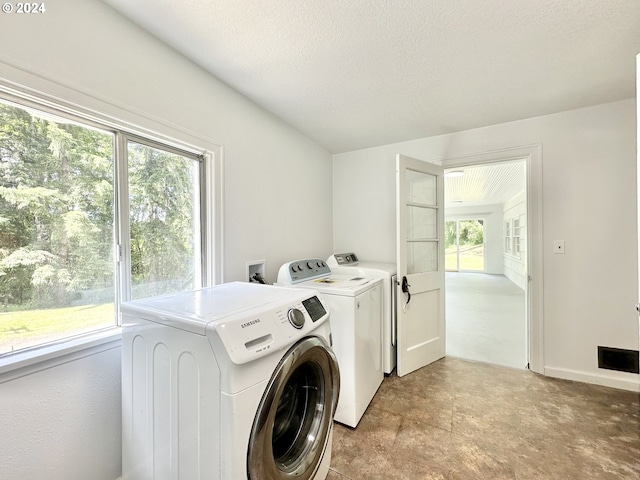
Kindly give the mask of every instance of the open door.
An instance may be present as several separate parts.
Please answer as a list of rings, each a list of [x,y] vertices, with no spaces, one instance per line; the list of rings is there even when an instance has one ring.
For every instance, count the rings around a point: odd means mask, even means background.
[[[445,285],[444,244],[444,169],[439,166],[398,154],[396,161],[397,227],[397,267],[398,271],[397,300],[397,375],[403,376],[445,356],[445,308],[444,289]]]

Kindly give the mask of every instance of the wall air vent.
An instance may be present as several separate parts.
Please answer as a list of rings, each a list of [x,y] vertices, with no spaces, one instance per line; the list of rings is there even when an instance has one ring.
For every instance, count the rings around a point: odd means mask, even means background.
[[[633,373],[640,373],[639,368],[639,350],[630,350],[608,347],[598,346],[598,367],[600,368],[626,372]]]

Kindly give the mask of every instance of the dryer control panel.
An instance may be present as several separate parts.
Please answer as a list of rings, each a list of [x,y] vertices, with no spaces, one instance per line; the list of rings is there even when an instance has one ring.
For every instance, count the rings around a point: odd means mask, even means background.
[[[335,265],[340,266],[355,265],[358,263],[358,259],[355,253],[339,253],[332,255],[332,257],[327,261],[331,263],[335,262]]]

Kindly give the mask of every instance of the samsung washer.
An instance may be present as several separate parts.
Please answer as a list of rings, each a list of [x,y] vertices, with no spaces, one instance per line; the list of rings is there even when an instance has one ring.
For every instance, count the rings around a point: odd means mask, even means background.
[[[364,277],[381,278],[383,283],[383,314],[382,321],[383,325],[382,344],[384,373],[388,375],[395,369],[397,361],[397,331],[396,320],[397,310],[396,299],[397,267],[395,263],[370,262],[361,262],[354,253],[336,253],[329,257],[326,262],[333,273],[340,274],[358,275]]]
[[[182,478],[192,480],[220,480],[324,479],[328,473],[331,455],[332,421],[339,391],[339,373],[337,361],[330,347],[331,337],[328,308],[314,291],[236,282],[199,290],[123,303],[122,380],[123,402],[123,480],[164,480]]]
[[[340,368],[341,380],[340,396],[335,415],[336,421],[351,427],[356,427],[383,380],[381,335],[382,337],[382,280],[372,278],[365,278],[355,275],[334,275],[323,259],[306,259],[285,263],[279,270],[277,284],[282,285],[289,285],[299,288],[316,290],[329,309],[334,351]]]

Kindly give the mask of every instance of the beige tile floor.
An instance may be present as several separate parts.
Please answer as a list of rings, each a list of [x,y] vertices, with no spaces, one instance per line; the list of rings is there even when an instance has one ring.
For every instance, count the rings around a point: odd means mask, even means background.
[[[335,423],[331,466],[327,480],[364,479],[581,479],[640,479],[640,409],[638,393],[544,377],[527,371],[451,358],[446,358],[402,378],[393,375],[386,378],[355,430]]]

